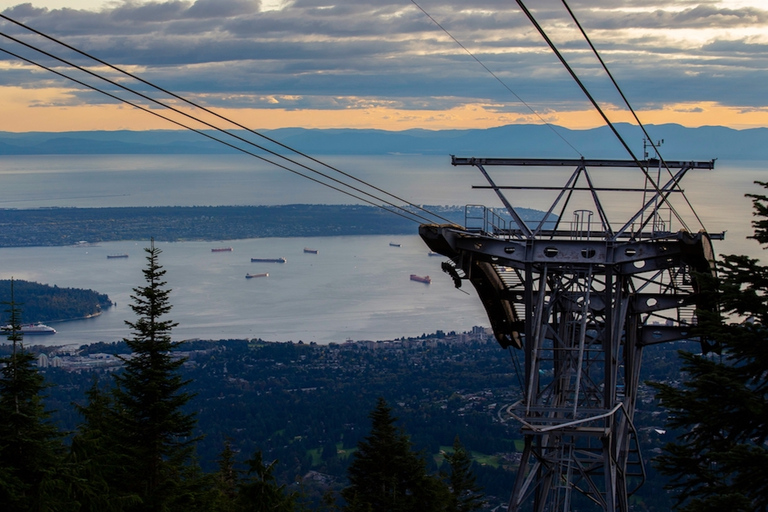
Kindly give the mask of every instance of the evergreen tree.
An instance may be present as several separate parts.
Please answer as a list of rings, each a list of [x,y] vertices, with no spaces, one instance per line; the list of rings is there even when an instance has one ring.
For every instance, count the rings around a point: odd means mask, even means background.
[[[472,470],[472,459],[470,455],[461,443],[457,435],[453,444],[453,452],[443,455],[450,468],[450,472],[448,476],[450,493],[447,512],[468,512],[479,509],[484,505],[484,495],[476,482],[476,477]]]
[[[78,503],[80,512],[99,512],[120,511],[140,502],[138,495],[121,495],[119,481],[122,475],[122,457],[114,442],[115,438],[115,414],[113,396],[100,388],[98,379],[94,378],[92,386],[86,393],[89,402],[84,406],[74,405],[84,419],[72,440],[68,461],[72,464],[74,473],[73,484],[70,494],[73,500]]]
[[[440,480],[427,474],[425,460],[413,451],[409,437],[399,428],[394,425],[396,420],[391,413],[391,409],[383,398],[379,398],[376,406],[369,416],[373,422],[370,435],[360,441],[348,470],[349,485],[341,493],[346,502],[345,510],[349,512],[367,511],[372,512],[426,512],[443,510],[447,499],[447,488]]]
[[[218,471],[214,476],[215,502],[213,509],[216,512],[234,512],[238,510],[236,502],[239,478],[239,472],[235,466],[235,451],[232,449],[231,442],[228,438],[218,460]]]
[[[60,431],[48,421],[49,415],[42,402],[42,393],[46,386],[34,363],[35,356],[23,348],[20,311],[14,300],[13,284],[11,280],[11,299],[8,303],[9,325],[4,329],[8,339],[12,344],[12,352],[10,356],[0,359],[0,420],[0,500],[4,511],[17,511],[64,509],[65,504],[63,495],[65,484],[61,471],[63,450]]]
[[[239,486],[237,502],[240,507],[239,510],[251,512],[293,512],[296,508],[297,497],[295,493],[290,493],[285,490],[285,485],[278,485],[273,474],[277,461],[273,461],[269,465],[264,464],[261,451],[256,451],[253,457],[247,461],[249,466],[248,477]]]
[[[688,512],[727,510],[741,512],[768,511],[768,449],[765,444],[768,439],[768,268],[745,256],[723,256],[719,264],[719,277],[714,284],[714,294],[721,307],[718,313],[700,312],[698,333],[713,340],[719,354],[696,354],[681,352],[685,380],[681,388],[655,383],[660,401],[670,412],[669,426],[681,432],[676,441],[667,445],[664,454],[657,459],[659,470],[672,478],[668,487],[678,492],[676,508]],[[754,238],[764,245],[768,242],[768,196],[750,194],[758,220],[752,223],[756,229]]]
[[[147,265],[143,272],[146,285],[133,289],[131,308],[138,318],[134,322],[125,321],[132,330],[132,337],[124,340],[133,352],[124,359],[124,370],[115,376],[112,440],[118,457],[119,471],[114,485],[119,486],[123,495],[139,497],[141,505],[135,510],[159,511],[187,509],[195,494],[194,482],[200,475],[192,456],[196,439],[192,436],[196,421],[195,415],[182,410],[192,396],[182,390],[188,382],[183,380],[179,372],[184,360],[172,356],[171,351],[182,342],[172,342],[170,332],[177,324],[164,318],[172,307],[169,301],[170,290],[163,279],[165,272],[158,260],[161,251],[152,243],[147,249]]]

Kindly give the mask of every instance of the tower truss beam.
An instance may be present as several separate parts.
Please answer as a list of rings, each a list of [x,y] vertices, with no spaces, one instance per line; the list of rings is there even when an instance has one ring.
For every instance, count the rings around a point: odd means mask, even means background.
[[[666,162],[671,179],[662,184],[660,168],[657,180],[650,180],[648,168],[643,171],[644,187],[628,187],[642,194],[637,203],[641,205],[618,230],[611,228],[605,199],[599,195],[611,189],[595,187],[588,168],[637,167],[635,161],[472,158],[453,158],[453,165],[476,165],[500,199],[508,221],[499,212],[483,213],[481,227],[423,224],[419,233],[430,249],[449,258],[442,266],[459,287],[464,280],[472,284],[485,308],[499,345],[521,349],[525,357],[522,399],[503,408],[499,418],[520,422],[525,444],[508,511],[568,512],[578,501],[580,509],[587,503],[607,512],[628,512],[628,497],[644,482],[645,474],[634,419],[643,347],[653,344],[689,338],[696,321],[696,310],[714,308],[704,301],[698,275],[715,273],[711,239],[724,236],[672,228],[673,221],[659,219],[669,204],[669,193],[676,190],[687,169],[713,169],[714,162]],[[483,166],[572,166],[576,168],[541,219],[525,219]],[[563,218],[578,192],[598,211],[598,222],[591,221],[592,212],[579,205],[570,224]],[[651,167],[660,163],[651,159],[640,163]]]

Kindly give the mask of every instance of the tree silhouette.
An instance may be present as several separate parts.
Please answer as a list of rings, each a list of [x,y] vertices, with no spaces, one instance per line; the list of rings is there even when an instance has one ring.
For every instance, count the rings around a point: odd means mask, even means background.
[[[85,406],[75,405],[83,420],[72,439],[68,461],[72,466],[75,485],[70,490],[71,499],[78,504],[80,512],[98,512],[121,511],[140,502],[139,495],[123,492],[121,481],[125,455],[120,451],[116,441],[119,424],[116,420],[116,411],[112,394],[102,389],[98,380],[95,376],[91,388],[86,392],[87,402]]]
[[[346,502],[345,510],[349,512],[365,511],[374,512],[385,512],[414,511],[425,512],[442,510],[447,499],[447,488],[440,480],[427,474],[425,460],[413,451],[409,437],[395,425],[396,418],[392,416],[391,409],[383,398],[379,398],[376,406],[369,416],[372,421],[371,434],[358,443],[358,448],[348,470],[349,485],[341,493]]]
[[[34,363],[36,356],[24,349],[21,328],[21,313],[14,299],[13,284],[11,280],[10,301],[6,303],[8,307],[9,323],[3,330],[12,345],[12,355],[0,359],[0,460],[0,500],[4,511],[52,510],[61,505],[64,482],[61,470],[63,453],[62,436],[56,427],[48,422],[49,415],[44,406],[42,393],[46,386]]]
[[[719,278],[713,283],[714,297],[722,307],[719,313],[699,312],[699,325],[696,333],[713,339],[720,353],[698,354],[682,352],[684,383],[680,388],[665,384],[653,384],[664,407],[669,410],[668,426],[681,432],[676,441],[666,445],[664,454],[657,459],[658,468],[672,479],[667,487],[678,491],[676,508],[687,512],[725,510],[743,512],[768,510],[768,449],[765,444],[768,437],[768,268],[745,256],[723,256],[718,266]],[[768,243],[768,196],[750,194],[758,220],[754,222],[756,240],[763,244]]]
[[[237,501],[242,511],[257,512],[294,512],[296,505],[296,494],[285,491],[285,485],[279,485],[273,474],[277,461],[273,461],[269,464],[264,463],[261,451],[256,451],[253,457],[247,461],[249,467],[248,475],[244,481],[240,483]]]
[[[170,290],[163,279],[165,272],[158,260],[161,251],[152,241],[149,248],[145,248],[147,265],[143,270],[145,286],[133,289],[131,308],[138,318],[134,321],[125,321],[132,331],[132,337],[124,339],[133,353],[122,358],[125,364],[123,371],[115,376],[113,440],[120,459],[121,469],[118,482],[125,494],[138,496],[142,504],[136,508],[143,510],[185,509],[191,496],[188,485],[199,473],[192,457],[196,440],[193,436],[196,419],[194,414],[185,412],[183,408],[192,397],[182,390],[188,382],[183,380],[179,372],[184,360],[173,356],[171,351],[182,342],[172,342],[170,332],[177,324],[164,318],[172,307],[169,301]]]
[[[448,476],[450,491],[450,498],[448,503],[447,512],[468,512],[482,508],[484,495],[476,482],[476,477],[472,471],[472,459],[470,455],[461,443],[457,435],[453,444],[453,452],[445,454],[444,457],[451,470]]]

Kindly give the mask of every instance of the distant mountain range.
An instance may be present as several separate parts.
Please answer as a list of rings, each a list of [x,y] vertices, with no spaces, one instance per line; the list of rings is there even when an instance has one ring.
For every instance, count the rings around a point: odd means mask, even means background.
[[[488,129],[452,130],[433,131],[417,129],[396,132],[379,130],[345,129],[313,129],[291,128],[259,131],[263,135],[310,155],[343,155],[428,154],[488,157],[551,158],[629,158],[628,154],[608,127],[585,130],[573,130],[549,125],[509,125]],[[234,149],[196,133],[184,131],[120,131],[0,133],[0,155],[107,154],[208,154],[234,153]],[[662,156],[669,160],[768,160],[768,128],[738,130],[716,126],[689,128],[674,124],[646,126],[647,131],[655,141],[663,139]],[[638,127],[627,124],[618,124],[617,129],[638,158],[643,157],[643,133]],[[237,135],[278,152],[287,152],[265,139],[243,131],[233,131]],[[205,132],[257,153],[261,151],[216,132]]]

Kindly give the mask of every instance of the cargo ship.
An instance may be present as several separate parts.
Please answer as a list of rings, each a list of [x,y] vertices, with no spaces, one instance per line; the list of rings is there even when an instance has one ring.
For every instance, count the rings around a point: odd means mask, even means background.
[[[286,258],[282,257],[278,258],[251,258],[251,262],[270,263],[286,263]]]
[[[230,247],[223,247],[221,248],[212,248],[211,251],[214,252],[232,252],[234,248]]]
[[[304,253],[317,254],[318,254],[318,250],[316,249],[305,248],[307,247],[304,248]]]
[[[394,247],[401,247],[401,244],[399,243],[390,242],[389,245],[389,246]]]
[[[112,255],[107,255],[107,258],[110,259],[124,258],[128,258],[130,256],[127,254],[116,254]]]
[[[254,274],[247,273],[245,277],[248,279],[262,277],[268,277],[269,275],[268,273],[264,273]]]
[[[16,332],[20,332],[25,335],[46,335],[55,334],[56,330],[39,322],[35,324],[29,324],[21,325],[19,330]],[[11,325],[5,325],[1,329],[4,335],[10,333],[12,329]]]
[[[413,274],[410,275],[410,280],[427,284],[431,284],[431,278],[428,276],[420,276]]]

